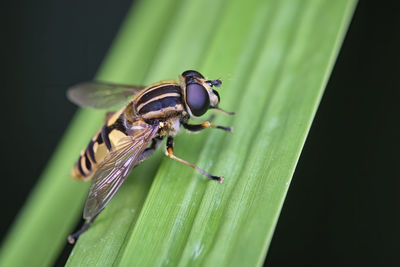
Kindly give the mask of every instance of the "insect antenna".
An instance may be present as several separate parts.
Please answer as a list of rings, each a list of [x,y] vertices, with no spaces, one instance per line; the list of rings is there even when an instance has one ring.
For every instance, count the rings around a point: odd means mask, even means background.
[[[234,112],[229,112],[222,109],[218,107],[209,107],[216,110],[219,112],[224,113],[222,114],[229,116],[233,116],[237,114]]]

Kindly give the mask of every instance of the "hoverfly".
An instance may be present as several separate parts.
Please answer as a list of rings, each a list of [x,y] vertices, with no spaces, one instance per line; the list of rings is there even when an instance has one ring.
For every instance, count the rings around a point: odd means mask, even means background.
[[[87,199],[84,208],[83,217],[86,221],[81,229],[68,237],[68,241],[73,244],[80,235],[88,229],[98,215],[102,211],[118,190],[133,168],[151,155],[166,136],[166,155],[170,158],[193,168],[209,178],[222,183],[223,178],[209,174],[195,165],[175,156],[173,152],[174,138],[182,125],[185,129],[191,132],[196,132],[209,127],[216,128],[231,132],[233,128],[216,125],[208,121],[198,124],[188,124],[190,117],[200,117],[209,109],[215,109],[227,115],[233,115],[233,112],[226,112],[218,107],[220,100],[219,93],[212,88],[221,86],[221,80],[207,80],[197,71],[189,70],[182,73],[179,77],[179,81],[165,81],[154,84],[147,87],[113,84],[94,81],[80,84],[70,88],[67,93],[68,98],[74,103],[80,106],[96,108],[108,108],[131,98],[128,104],[117,112],[107,114],[103,127],[96,133],[78,159],[72,172],[73,177],[85,181],[92,180]]]

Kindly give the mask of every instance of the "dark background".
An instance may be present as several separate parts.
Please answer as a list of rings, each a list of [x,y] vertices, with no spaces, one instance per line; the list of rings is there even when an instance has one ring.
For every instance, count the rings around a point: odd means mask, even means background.
[[[400,262],[397,255],[399,251],[399,169],[395,153],[399,153],[399,127],[398,110],[400,27],[396,2],[372,1],[360,1],[351,24],[297,167],[268,255],[268,266],[398,266]],[[112,41],[131,3],[127,0],[115,2],[100,0],[74,1],[45,0],[35,1],[1,2],[1,89],[2,136],[0,140],[4,155],[1,166],[3,182],[0,197],[2,215],[0,233],[2,239],[54,150],[76,109],[65,97],[65,89],[76,82],[92,79]],[[57,264],[61,266],[68,255],[67,248]]]

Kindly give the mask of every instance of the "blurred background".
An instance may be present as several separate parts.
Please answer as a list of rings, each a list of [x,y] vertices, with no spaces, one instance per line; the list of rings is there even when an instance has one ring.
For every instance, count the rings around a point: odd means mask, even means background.
[[[393,1],[360,1],[357,8],[301,156],[268,253],[266,266],[398,266],[399,232],[400,174],[396,156],[400,150],[399,118],[400,31],[397,4]],[[3,157],[1,161],[2,183],[0,198],[2,216],[0,229],[1,241],[5,235],[63,135],[76,109],[65,97],[65,90],[73,84],[93,78],[132,2],[128,0],[110,1],[78,1],[24,0],[17,2],[6,1],[1,3],[1,88],[2,141]],[[56,264],[62,266],[68,256],[70,246],[66,248]]]

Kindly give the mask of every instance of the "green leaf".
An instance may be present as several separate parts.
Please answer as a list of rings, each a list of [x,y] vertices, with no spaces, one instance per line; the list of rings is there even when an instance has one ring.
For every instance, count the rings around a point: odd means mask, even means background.
[[[300,153],[355,5],[355,1],[343,0],[327,1],[203,0],[188,1],[170,0],[163,1],[149,0],[140,2],[129,14],[98,75],[99,79],[123,83],[148,84],[164,79],[174,78],[186,69],[196,69],[210,78],[221,78],[224,86],[219,90],[222,108],[238,112],[236,117],[227,117],[219,113],[215,123],[235,126],[233,135],[212,128],[195,135],[183,133],[176,138],[175,154],[214,174],[226,177],[222,185],[205,178],[194,170],[162,156],[162,148],[152,158],[136,168],[118,193],[88,231],[79,238],[66,265],[175,266],[199,265],[210,266],[254,266],[262,264]],[[79,111],[5,242],[0,253],[0,266],[47,266],[54,262],[81,213],[88,186],[69,179],[69,172],[77,156],[101,123],[104,112]]]

